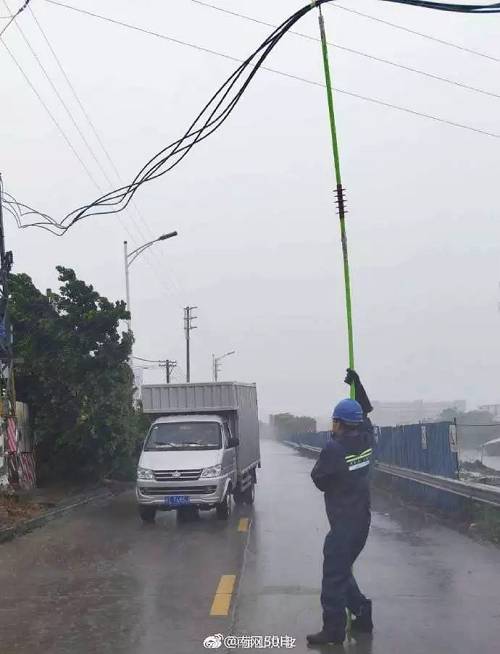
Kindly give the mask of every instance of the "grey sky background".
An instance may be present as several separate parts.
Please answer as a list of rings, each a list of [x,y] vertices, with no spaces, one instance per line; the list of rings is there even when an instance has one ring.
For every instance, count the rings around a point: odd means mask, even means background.
[[[141,218],[133,211],[115,217],[86,219],[60,240],[38,230],[18,231],[6,215],[8,244],[15,252],[15,270],[29,273],[42,291],[56,285],[55,265],[72,266],[80,276],[112,299],[124,298],[123,239],[136,245],[176,228],[181,236],[158,246],[134,264],[131,280],[135,354],[146,358],[176,358],[185,370],[182,306],[198,305],[198,328],[193,334],[193,381],[210,379],[211,354],[236,349],[238,354],[224,361],[223,378],[258,382],[262,413],[281,410],[326,416],[335,400],[347,393],[342,381],[347,357],[340,241],[331,189],[334,185],[324,89],[261,71],[224,129],[200,146],[172,173],[144,187],[135,195]],[[471,405],[499,400],[500,332],[498,166],[500,140],[337,94],[338,125],[349,213],[348,230],[352,268],[357,365],[374,400],[466,398]],[[31,4],[125,181],[131,178],[150,156],[181,135],[197,111],[237,65],[230,61],[87,17],[39,0]],[[23,201],[57,217],[100,195],[2,46],[1,168],[7,190]],[[340,88],[500,134],[500,100],[395,69],[333,48],[331,52],[335,84]],[[333,8],[325,8],[329,40],[500,94],[500,63],[474,56]],[[182,0],[67,0],[69,4],[242,58],[267,36],[270,29]],[[372,0],[343,0],[348,6],[500,58],[500,16],[465,16],[392,5]],[[3,37],[105,192],[110,189],[13,25]],[[267,65],[322,82],[320,44],[288,36],[273,54]],[[18,20],[113,180],[113,173],[85,123],[31,17],[28,11]],[[270,22],[281,22],[306,0],[213,0],[214,4]],[[317,36],[316,14],[308,16],[296,29]],[[161,370],[145,372],[146,381],[161,381]],[[0,16],[8,13],[0,0]],[[20,3],[8,0],[11,10]]]

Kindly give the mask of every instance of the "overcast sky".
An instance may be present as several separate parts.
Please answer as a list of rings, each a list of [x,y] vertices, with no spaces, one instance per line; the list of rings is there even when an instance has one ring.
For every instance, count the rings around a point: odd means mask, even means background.
[[[331,189],[334,185],[324,89],[262,71],[224,128],[194,151],[174,172],[142,188],[136,196],[139,213],[85,220],[60,240],[38,230],[19,231],[6,215],[8,247],[15,251],[15,272],[28,272],[41,290],[56,286],[55,265],[68,265],[110,299],[124,299],[123,241],[126,237],[134,246],[176,228],[181,236],[158,245],[153,253],[136,261],[131,272],[132,311],[137,355],[152,359],[168,357],[179,361],[178,380],[185,367],[182,306],[198,305],[198,329],[192,334],[193,381],[210,380],[212,352],[238,351],[224,362],[222,378],[257,382],[263,414],[282,410],[321,416],[347,391],[342,382],[347,357],[340,242]],[[500,400],[500,302],[499,140],[337,93],[336,100],[344,182],[347,194],[357,366],[374,400],[465,399],[472,405]],[[154,152],[181,135],[191,119],[236,65],[225,59],[139,33],[38,0],[31,5],[125,180],[130,179]],[[5,51],[0,47],[2,90],[0,133],[2,171],[6,188],[22,201],[58,217],[100,194]],[[500,134],[500,99],[426,78],[333,48],[331,52],[336,87]],[[460,51],[335,8],[325,8],[328,34],[335,43],[467,84],[500,95],[500,62]],[[238,57],[246,57],[267,35],[270,29],[184,0],[67,0],[68,4]],[[468,16],[435,12],[368,0],[343,0],[343,5],[500,58],[500,15]],[[3,37],[104,191],[111,188],[87,150],[13,24]],[[320,44],[289,35],[271,57],[268,65],[321,83],[322,71]],[[114,183],[116,178],[71,95],[28,11],[18,20]],[[282,21],[306,0],[212,0],[215,5],[271,22]],[[316,15],[309,14],[296,29],[317,37]],[[146,381],[161,381],[162,371],[146,371]],[[0,0],[0,16],[9,13]],[[12,10],[21,0],[7,0]]]

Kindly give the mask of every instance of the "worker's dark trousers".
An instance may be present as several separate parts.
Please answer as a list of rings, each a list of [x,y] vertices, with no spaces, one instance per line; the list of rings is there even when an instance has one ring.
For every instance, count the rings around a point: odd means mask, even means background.
[[[323,621],[325,631],[332,635],[334,640],[343,640],[345,636],[346,620],[346,606],[354,614],[359,613],[360,608],[367,600],[360,590],[352,573],[353,564],[363,549],[366,542],[370,526],[370,519],[369,515],[359,520],[338,520],[326,537],[324,545],[324,557],[321,602],[323,610]]]

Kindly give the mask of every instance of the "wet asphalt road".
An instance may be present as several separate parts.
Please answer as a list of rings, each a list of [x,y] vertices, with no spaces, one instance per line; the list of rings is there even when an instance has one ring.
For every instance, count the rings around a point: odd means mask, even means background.
[[[203,514],[199,521],[178,524],[173,514],[161,514],[155,526],[143,526],[136,515],[134,495],[129,493],[81,510],[14,541],[0,545],[0,653],[88,654],[192,654],[205,651],[201,641],[210,634],[286,634],[297,639],[295,652],[306,652],[304,634],[319,627],[319,596],[322,542],[328,528],[320,493],[310,484],[309,473],[313,462],[279,444],[263,442],[263,463],[253,512],[248,506],[234,512],[229,523],[218,522],[212,513]],[[447,528],[427,522],[383,497],[376,497],[372,532],[366,549],[355,570],[362,589],[374,600],[376,628],[373,638],[345,645],[347,652],[363,654],[473,654],[497,654],[500,641],[500,549],[477,543]],[[228,617],[209,616],[220,575],[237,575],[237,583]],[[249,533],[237,531],[241,516],[252,519]]]

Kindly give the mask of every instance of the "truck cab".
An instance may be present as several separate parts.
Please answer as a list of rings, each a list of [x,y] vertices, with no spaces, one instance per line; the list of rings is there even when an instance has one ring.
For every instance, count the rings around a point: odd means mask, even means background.
[[[229,426],[223,417],[215,415],[181,415],[158,418],[152,425],[146,438],[138,466],[137,497],[141,507],[146,507],[165,510],[174,509],[185,506],[207,510],[215,507],[223,518],[227,510],[227,496],[237,484],[236,453],[235,449],[238,443],[231,435]]]

